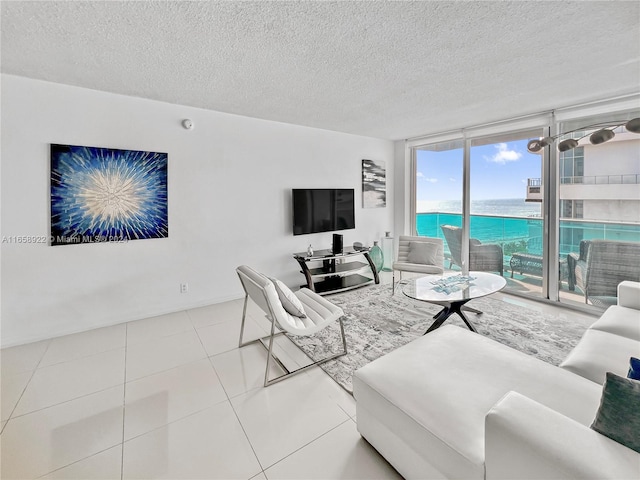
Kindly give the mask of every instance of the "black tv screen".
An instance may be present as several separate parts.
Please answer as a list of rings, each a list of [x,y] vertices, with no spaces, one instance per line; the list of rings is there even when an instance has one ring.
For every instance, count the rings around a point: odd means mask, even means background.
[[[292,189],[293,207],[293,234],[297,235],[351,229],[355,228],[354,197],[354,189]]]

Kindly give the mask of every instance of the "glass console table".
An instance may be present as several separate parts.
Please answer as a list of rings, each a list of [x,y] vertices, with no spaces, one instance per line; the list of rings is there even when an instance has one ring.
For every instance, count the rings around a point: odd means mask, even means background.
[[[379,283],[378,273],[369,255],[369,248],[356,249],[349,247],[344,249],[342,253],[337,254],[328,249],[315,251],[310,257],[306,252],[294,253],[293,255],[300,265],[307,282],[304,286],[321,295],[340,292],[360,287],[374,282]]]

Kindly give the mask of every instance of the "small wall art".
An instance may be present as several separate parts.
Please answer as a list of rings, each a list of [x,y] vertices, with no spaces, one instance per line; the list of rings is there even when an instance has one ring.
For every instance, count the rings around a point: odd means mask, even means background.
[[[126,242],[132,240],[168,237],[167,153],[69,145],[51,144],[51,245],[62,245],[107,242]]]
[[[363,203],[363,208],[377,208],[386,206],[386,179],[385,162],[363,159],[362,162],[362,181]]]

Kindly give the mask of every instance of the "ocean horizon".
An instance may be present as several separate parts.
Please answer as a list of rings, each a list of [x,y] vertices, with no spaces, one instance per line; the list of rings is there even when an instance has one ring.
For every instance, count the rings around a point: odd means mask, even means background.
[[[471,236],[483,242],[504,242],[527,241],[534,238],[537,245],[541,245],[542,226],[541,203],[526,202],[522,197],[515,199],[493,199],[471,200]],[[449,225],[462,226],[462,200],[450,201],[421,202],[418,206],[421,210],[416,214],[416,228],[419,235],[428,236],[442,237],[441,225]]]
[[[471,200],[471,215],[490,215],[503,216],[526,217],[541,217],[541,202],[526,202],[524,198],[516,198],[514,199],[489,199]],[[461,214],[462,210],[462,200],[448,200],[444,201],[417,201],[417,213],[442,213]]]

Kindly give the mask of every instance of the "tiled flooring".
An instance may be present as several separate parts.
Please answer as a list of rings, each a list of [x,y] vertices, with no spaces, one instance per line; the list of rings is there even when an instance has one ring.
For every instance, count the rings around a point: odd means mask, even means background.
[[[398,474],[357,434],[354,399],[317,367],[264,389],[262,385],[267,352],[257,343],[238,349],[237,342],[243,301],[238,300],[1,350],[1,478],[127,479],[150,478],[192,479],[197,478],[284,479],[399,478]],[[560,320],[590,322],[593,318],[498,293],[499,298],[557,315]],[[256,306],[250,309],[249,331],[254,338],[265,334],[266,323]],[[301,363],[299,350],[282,338],[280,355],[292,363]]]

